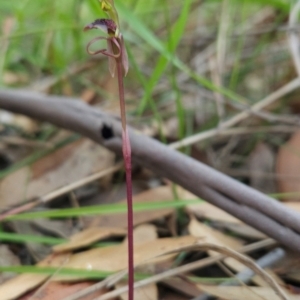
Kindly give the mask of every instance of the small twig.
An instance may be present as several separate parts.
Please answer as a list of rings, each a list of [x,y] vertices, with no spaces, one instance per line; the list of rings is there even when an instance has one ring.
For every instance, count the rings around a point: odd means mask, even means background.
[[[32,294],[28,300],[32,300],[41,299],[42,295],[41,297],[43,291],[49,284],[57,274],[58,274],[68,261],[71,254],[67,256],[56,271],[48,277],[46,281],[35,291],[33,295]]]
[[[252,115],[252,112],[257,112],[268,106],[282,97],[300,87],[300,79],[296,78],[290,82],[257,103],[252,106],[251,105],[251,109],[243,111],[244,112],[239,113],[230,119],[222,123],[222,129],[216,128],[205,131],[186,138],[180,141],[173,143],[170,145],[173,149],[177,149],[188,146],[193,144],[213,137],[219,134],[221,130],[226,129],[235,125]]]
[[[279,286],[275,279],[274,279],[265,271],[250,258],[234,250],[227,247],[217,245],[209,243],[202,244],[183,247],[186,249],[180,249],[183,251],[189,251],[198,249],[205,250],[212,250],[222,254],[228,257],[231,257],[242,263],[266,281],[274,291],[281,299],[286,300],[290,300],[286,295],[285,291]],[[171,254],[175,251],[170,251]]]
[[[212,56],[209,60],[212,82],[217,86],[222,86],[222,74],[220,73],[220,69],[216,58]],[[216,107],[217,113],[219,120],[219,124],[221,124],[224,118],[225,114],[225,105],[224,96],[217,92],[214,92],[214,98],[216,103]]]
[[[69,194],[71,207],[76,208],[80,208],[80,203],[79,203],[77,195],[72,191]],[[77,218],[76,225],[77,228],[82,229],[84,228],[84,218],[82,216],[78,216]]]
[[[216,136],[216,137],[221,136],[225,136],[244,135],[256,133],[263,133],[261,132],[268,133],[292,133],[298,130],[299,128],[300,127],[293,126],[277,125],[279,126],[274,125],[276,126],[264,126],[244,127],[238,127],[225,129],[220,130]]]
[[[103,288],[112,286],[125,276],[128,273],[127,270],[124,270],[110,276],[105,279],[104,280],[89,287],[81,290],[75,294],[67,297],[61,300],[76,300],[86,296],[95,292]]]
[[[9,211],[3,212],[1,213],[0,218],[0,222],[1,222],[7,218],[11,216],[19,214],[23,212],[28,211],[40,204],[40,201],[38,200],[33,200],[32,202],[26,203],[22,205],[8,210]]]
[[[300,179],[300,173],[299,175],[283,174],[277,174],[264,172],[256,171],[250,173],[250,171],[246,169],[247,170],[239,170],[228,168],[230,169],[222,169],[222,173],[223,171],[224,173],[234,177],[249,177],[253,175],[257,177],[265,178],[278,179],[292,180],[293,179]],[[300,194],[300,192],[291,192],[291,193],[299,196]]]
[[[190,272],[194,270],[203,268],[213,264],[225,258],[225,255],[215,255],[217,256],[205,258],[201,260],[184,265],[161,273],[153,276],[144,280],[135,283],[134,287],[137,288],[143,286],[161,281],[171,277]],[[96,291],[104,287],[104,286],[109,287],[116,284],[119,281],[127,274],[127,270],[118,273],[109,278],[111,279],[105,279],[105,283],[103,286],[103,281],[96,284],[91,287],[85,289],[68,298],[62,300],[76,300],[80,298]],[[244,246],[237,250],[238,252],[245,253],[251,252],[257,250],[274,245],[275,241],[271,239],[265,239],[265,240],[257,242]],[[121,292],[117,296],[127,291],[127,286],[121,287]]]
[[[275,23],[274,25],[272,24],[268,25],[264,24],[264,28],[259,29],[251,31],[241,33],[234,33],[229,37],[233,38],[237,38],[241,36],[241,35],[245,35],[249,36],[267,34],[265,33],[280,32],[288,32],[293,31],[298,32],[300,31],[300,27],[299,25],[291,26],[285,26],[287,25],[279,26],[279,25]]]
[[[223,78],[225,60],[227,47],[227,36],[230,23],[230,6],[227,0],[222,1],[220,22],[219,23],[218,34],[216,44],[216,55],[210,56],[209,60],[209,64],[211,71],[212,82],[219,87],[223,86]],[[216,103],[217,111],[219,119],[219,123],[220,125],[225,116],[225,105],[224,96],[216,92],[214,92]]]
[[[284,291],[270,275],[257,265],[255,263],[253,260],[243,255],[238,252],[225,247],[223,247],[208,243],[204,243],[195,245],[183,247],[175,251],[172,251],[165,253],[166,255],[172,253],[180,251],[210,250],[212,250],[221,253],[220,257],[224,258],[230,256],[241,262],[250,268],[256,273],[262,277],[271,287],[274,291],[281,299],[285,300],[289,300]],[[134,288],[136,289],[149,284],[157,282],[170,277],[171,276],[178,275],[191,270],[190,267],[187,271],[186,265],[175,269],[177,270],[174,273],[174,270],[170,270],[143,280],[141,280],[135,283]],[[128,290],[128,285],[118,289],[101,296],[92,300],[106,300],[120,295]],[[178,273],[179,268],[182,272]],[[195,270],[196,268],[192,269]]]
[[[268,268],[272,266],[279,261],[285,256],[285,252],[284,250],[280,248],[276,248],[262,257],[256,261],[256,264],[262,268]],[[238,280],[234,282],[226,282],[220,285],[223,286],[227,286],[238,285],[239,282],[246,283],[248,283],[255,274],[255,272],[251,269],[248,268],[238,273],[235,277]],[[211,300],[216,299],[214,298],[216,297],[205,294],[200,296],[193,299],[191,300]]]

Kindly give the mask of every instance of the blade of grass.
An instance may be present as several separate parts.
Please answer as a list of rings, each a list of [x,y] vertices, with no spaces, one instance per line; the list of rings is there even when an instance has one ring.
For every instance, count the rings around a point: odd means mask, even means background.
[[[234,67],[233,65],[233,70],[230,77],[229,83],[229,87],[231,90],[235,90],[237,85],[238,85],[238,78],[240,69],[242,52],[246,39],[246,35],[240,35],[238,41],[235,52],[236,52],[234,56],[235,58]],[[241,13],[241,22],[245,21],[246,15],[246,11],[247,6],[245,4],[246,0],[242,0],[241,3],[242,8],[240,9]]]
[[[12,233],[0,232],[0,240],[1,242],[5,241],[10,242],[15,242],[20,243],[29,242],[45,244],[50,245],[57,245],[66,242],[67,240],[62,238],[46,237],[32,235],[28,235]]]
[[[43,244],[53,246],[67,242],[68,242],[68,239],[49,237],[38,236],[13,233],[0,232],[0,240],[1,242],[22,243],[28,242],[32,243]],[[120,243],[116,242],[99,242],[101,243],[91,244],[91,247],[105,247],[115,245]]]
[[[128,56],[131,62],[131,66],[132,66],[134,71],[135,71],[136,78],[138,79],[142,86],[145,91],[147,90],[148,84],[146,79],[140,71],[138,66],[135,60],[134,56],[131,51],[129,47],[127,47]],[[150,107],[153,113],[154,117],[157,122],[158,126],[158,129],[161,141],[166,142],[166,139],[163,133],[163,129],[162,131],[163,125],[163,121],[161,117],[153,99],[151,98],[149,101]]]
[[[26,274],[30,273],[37,274],[51,275],[56,273],[61,276],[72,276],[89,279],[103,279],[114,274],[113,272],[93,270],[77,269],[64,268],[60,269],[58,273],[57,272],[57,268],[51,267],[27,266],[0,266],[0,272],[9,272],[21,274]],[[234,278],[219,278],[221,277],[216,278],[202,277],[188,276],[190,277],[186,277],[191,281],[196,283],[199,282],[215,283],[230,282],[234,282],[237,280]],[[135,278],[140,280],[151,277],[151,275],[139,273],[135,273]],[[124,277],[126,278],[126,274]]]
[[[137,114],[141,115],[144,111],[148,102],[153,102],[151,95],[152,91],[163,74],[170,60],[172,60],[173,53],[177,47],[184,33],[184,31],[188,18],[192,1],[193,0],[185,0],[180,16],[178,20],[175,24],[170,34],[170,38],[172,41],[172,43],[167,42],[167,46],[162,44],[146,27],[142,28],[137,31],[138,35],[145,39],[146,41],[162,54],[157,63],[152,73],[151,77],[148,81],[143,98],[141,99],[140,104],[137,110]],[[168,53],[167,57],[162,53],[166,47],[168,47]],[[136,22],[139,24],[143,24],[137,19]]]
[[[156,50],[168,60],[172,62],[178,69],[182,71],[188,75],[197,82],[207,88],[211,90],[219,93],[225,96],[234,101],[239,102],[244,104],[247,103],[247,99],[239,95],[228,89],[214,85],[211,81],[197,74],[193,71],[181,61],[178,57],[173,55],[167,48],[153,33],[145,24],[119,1],[116,1],[117,5],[119,6],[122,18],[128,22],[133,31],[143,39],[153,48]],[[159,77],[159,73],[163,72],[164,69],[160,70],[160,68],[158,73],[154,75],[158,81]],[[140,111],[143,111],[144,107],[141,108]]]
[[[164,2],[164,10],[166,26],[168,34],[168,48],[170,52],[174,54],[176,47],[176,42],[178,45],[179,38],[183,35],[186,25],[188,18],[188,14],[190,9],[189,5],[186,15],[182,13],[176,25],[179,25],[177,29],[182,31],[180,33],[175,29],[173,33],[171,29],[171,24],[169,7]],[[180,89],[177,83],[176,76],[176,70],[172,62],[171,69],[170,80],[173,92],[175,94],[175,98],[177,118],[179,123],[178,130],[178,134],[179,140],[183,138],[185,134],[185,113],[181,95]],[[184,2],[187,4],[189,1]],[[185,15],[185,18],[181,17]],[[177,40],[174,39],[177,37]]]
[[[39,274],[50,275],[54,274],[62,276],[73,276],[82,278],[93,279],[103,279],[113,274],[113,272],[102,271],[94,270],[74,269],[64,268],[60,269],[58,273],[57,272],[57,268],[53,267],[49,267],[29,266],[0,266],[0,271],[3,272],[10,272],[24,274],[22,273],[29,274],[27,273]]]
[[[20,220],[32,219],[39,218],[49,217],[58,218],[62,218],[79,216],[96,215],[101,215],[123,213],[127,213],[127,208],[126,204],[111,204],[94,206],[86,207],[74,208],[54,210],[49,210],[45,211],[24,213],[22,214],[8,217],[7,219]],[[135,203],[133,208],[135,212],[163,209],[170,208],[178,208],[183,207],[187,205],[198,204],[204,200],[198,199],[196,200],[182,200],[159,202],[139,203]]]

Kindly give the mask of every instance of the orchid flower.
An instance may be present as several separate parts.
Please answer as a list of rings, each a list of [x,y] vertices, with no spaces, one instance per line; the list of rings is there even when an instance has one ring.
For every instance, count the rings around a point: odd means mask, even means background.
[[[126,173],[127,197],[128,246],[128,300],[134,300],[134,260],[133,253],[134,249],[133,244],[133,209],[132,198],[131,157],[131,149],[129,137],[126,125],[126,120],[125,103],[123,77],[128,73],[128,58],[122,35],[120,29],[118,15],[114,5],[113,0],[99,0],[103,11],[108,15],[109,19],[98,19],[84,27],[84,30],[99,29],[103,31],[105,35],[97,37],[88,43],[87,48],[87,52],[92,55],[95,55],[100,53],[107,56],[109,60],[109,70],[112,76],[114,76],[116,70],[118,81],[120,106],[122,126],[122,147]],[[92,45],[99,40],[107,40],[107,49],[102,49],[94,51],[89,50]]]

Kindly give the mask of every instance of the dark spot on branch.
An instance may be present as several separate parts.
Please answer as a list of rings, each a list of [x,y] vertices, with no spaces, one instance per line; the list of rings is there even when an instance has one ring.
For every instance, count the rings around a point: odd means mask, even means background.
[[[114,137],[114,133],[112,127],[105,124],[104,124],[101,129],[101,134],[104,140],[105,139],[107,140],[112,138]]]

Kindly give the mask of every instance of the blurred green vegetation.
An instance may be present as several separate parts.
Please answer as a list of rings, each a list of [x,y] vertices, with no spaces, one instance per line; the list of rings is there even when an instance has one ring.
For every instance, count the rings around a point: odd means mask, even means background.
[[[127,112],[132,115],[137,123],[158,126],[158,135],[163,142],[167,141],[165,123],[176,115],[178,126],[176,139],[183,138],[197,132],[213,128],[223,119],[216,111],[214,92],[218,92],[234,105],[238,102],[246,107],[262,99],[291,77],[291,62],[288,47],[283,48],[286,31],[277,29],[286,25],[290,6],[289,1],[283,0],[213,0],[208,1],[194,0],[177,1],[167,0],[115,0],[116,6],[120,15],[122,31],[125,37],[130,60],[130,71],[125,81],[128,107]],[[97,98],[104,106],[118,101],[116,95],[105,87],[105,81],[108,76],[106,60],[100,57],[92,61],[96,62],[85,69],[86,64],[92,60],[86,52],[85,47],[88,42],[100,33],[95,31],[83,32],[83,27],[97,18],[104,17],[97,0],[66,0],[62,1],[43,0],[39,1],[26,0],[22,1],[0,1],[0,23],[2,34],[0,38],[0,84],[12,87],[30,87],[34,84],[42,85],[43,79],[52,78],[58,79],[45,91],[53,94],[80,95],[87,89],[95,90]],[[224,68],[221,85],[216,83],[210,64],[210,58],[219,59],[221,41],[226,38]],[[222,18],[227,14],[227,29],[226,36],[222,36]],[[249,152],[257,142],[252,140],[245,151]],[[228,109],[224,118],[230,117],[235,111]],[[18,79],[6,80],[12,73]],[[187,104],[189,98],[195,98],[194,103]],[[74,67],[84,71],[70,72]],[[257,139],[263,139],[261,133]],[[272,12],[268,17],[268,10]]]
[[[167,121],[177,118],[177,130],[175,139],[181,139],[194,133],[216,127],[222,119],[216,108],[216,91],[226,97],[225,101],[234,105],[243,103],[242,109],[260,100],[288,81],[294,74],[286,38],[286,31],[279,29],[285,26],[291,4],[286,0],[212,0],[208,1],[196,0],[173,1],[169,0],[116,0],[116,6],[120,15],[122,31],[125,37],[130,60],[130,72],[125,80],[128,108],[127,112],[133,117],[138,126],[145,124],[158,127],[158,137],[165,142],[170,138],[165,129]],[[42,0],[38,2],[31,0],[22,1],[0,1],[0,85],[12,87],[30,87],[34,84],[42,86],[44,79],[56,79],[45,92],[78,96],[88,89],[95,91],[96,101],[104,106],[118,101],[114,91],[107,89],[106,81],[109,77],[106,60],[100,57],[93,59],[87,54],[85,49],[87,42],[100,33],[95,31],[83,32],[83,27],[97,18],[105,17],[100,8],[98,0]],[[215,82],[210,59],[216,61],[223,50],[220,46],[226,39],[221,84]],[[265,138],[265,134],[257,133],[242,146],[240,151],[244,156],[251,151],[258,141]],[[286,100],[283,98],[282,105],[276,106],[276,114],[286,109]],[[270,137],[268,141],[278,147],[283,139]],[[226,107],[225,119],[235,114],[237,110]],[[223,25],[228,27],[225,36],[221,29]],[[69,71],[76,67],[82,71]],[[222,23],[225,15],[228,23]],[[0,176],[10,173],[4,170]],[[85,67],[92,60],[92,65]]]
[[[8,46],[6,50],[2,50],[0,76],[7,70],[18,72],[29,72],[32,80],[48,74],[59,75],[75,62],[85,62],[88,58],[84,47],[95,33],[83,33],[82,28],[88,23],[99,17],[104,17],[97,0],[68,0],[60,1],[42,0],[38,2],[30,0],[22,1],[0,1],[0,22],[3,32],[7,18],[12,18],[13,28],[6,37],[3,33],[0,42],[3,46],[4,41],[8,41]],[[217,30],[218,12],[220,8],[220,1],[173,1],[167,0],[162,1],[154,0],[127,0],[123,1],[115,0],[122,21],[123,31],[127,41],[127,46],[134,52],[131,59],[138,55],[136,51],[142,52],[147,56],[153,55],[153,48],[160,51],[165,57],[164,61],[160,58],[154,59],[148,67],[153,68],[155,76],[143,81],[141,76],[136,76],[147,92],[143,98],[149,98],[161,74],[157,69],[163,70],[166,63],[172,62],[179,67],[172,55],[178,52],[178,47],[182,47],[182,36],[189,34],[185,29],[191,15],[196,12],[210,30]],[[232,7],[235,13],[240,14],[242,5],[247,5],[245,20],[236,20],[240,23],[246,22],[253,13],[268,5],[286,13],[289,7],[288,1],[272,0],[240,1],[232,0],[228,2]],[[165,9],[172,18],[169,32],[165,32]],[[181,17],[176,24],[175,20],[183,13],[187,13],[186,19]],[[138,112],[142,113],[145,104],[144,99]],[[191,2],[193,7],[185,5],[187,2]],[[201,5],[200,11],[194,9]],[[207,84],[210,89],[213,85]],[[139,72],[137,67],[134,71]]]
[[[128,112],[139,122],[158,125],[158,135],[162,141],[166,141],[164,126],[165,122],[175,115],[178,121],[177,138],[183,138],[196,132],[215,127],[221,120],[214,107],[215,96],[212,92],[217,92],[226,97],[226,101],[246,105],[250,105],[260,100],[286,81],[290,74],[290,55],[287,49],[280,49],[282,38],[286,38],[286,32],[271,30],[285,25],[290,7],[289,0],[241,0],[211,1],[191,0],[180,1],[162,0],[115,0],[122,24],[121,25],[129,55],[131,69],[125,81],[127,94]],[[105,59],[97,58],[94,65],[83,72],[69,72],[72,67],[84,67],[91,59],[85,51],[86,43],[100,33],[93,31],[83,33],[83,27],[97,18],[104,17],[97,0],[66,0],[62,1],[43,0],[39,1],[26,0],[22,1],[0,1],[0,23],[2,34],[0,38],[0,84],[13,87],[26,87],[41,83],[44,78],[61,78],[46,91],[55,94],[79,95],[86,89],[93,89],[104,104],[108,101],[117,103],[117,97],[105,88],[104,83],[107,74],[107,63]],[[213,80],[209,64],[210,56],[218,57],[222,38],[223,14],[227,14],[226,53],[221,86]],[[200,106],[204,116],[195,129],[194,121],[197,116],[197,108],[187,105],[186,98],[195,97],[195,93],[187,92],[187,88],[199,89],[199,95],[208,102]],[[264,20],[261,16],[269,10],[274,12]],[[6,80],[12,74],[20,78],[15,80]],[[203,67],[196,68],[198,56]],[[210,54],[205,54],[211,46],[216,47]],[[233,111],[227,110],[226,118],[231,115]],[[250,33],[262,30],[258,35]],[[203,91],[210,91],[208,97]]]

